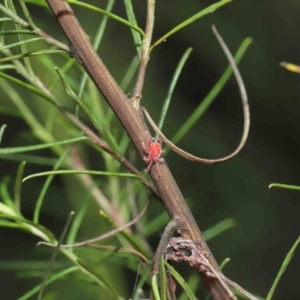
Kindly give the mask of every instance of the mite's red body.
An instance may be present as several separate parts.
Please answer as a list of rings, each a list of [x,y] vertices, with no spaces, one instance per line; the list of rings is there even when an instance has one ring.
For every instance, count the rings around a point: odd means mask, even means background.
[[[152,142],[149,138],[148,142],[148,146],[146,148],[145,146],[143,147],[145,152],[147,155],[148,156],[144,156],[143,160],[147,163],[147,167],[146,170],[148,173],[152,165],[156,165],[157,167],[157,179],[159,179],[160,175],[160,171],[158,163],[158,162],[163,164],[164,160],[161,156],[161,155],[163,152],[162,148],[161,147],[162,143],[161,141],[157,142]]]

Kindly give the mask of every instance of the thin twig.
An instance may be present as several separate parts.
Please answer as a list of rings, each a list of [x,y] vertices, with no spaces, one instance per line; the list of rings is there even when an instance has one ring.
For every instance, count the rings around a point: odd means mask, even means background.
[[[172,219],[167,225],[165,228],[163,233],[160,239],[160,241],[155,254],[153,266],[153,274],[158,274],[159,272],[159,268],[162,256],[168,244],[169,238],[171,233],[175,228],[177,224]]]
[[[142,48],[140,64],[137,78],[133,94],[132,102],[134,107],[138,110],[139,108],[140,102],[142,95],[142,91],[144,83],[145,75],[148,62],[150,58],[149,57],[149,51],[151,43],[154,24],[155,1],[156,0],[147,0],[147,16],[145,33],[145,37],[142,44],[143,46]]]
[[[147,119],[156,133],[157,133],[161,140],[171,148],[175,152],[189,160],[201,163],[210,164],[214,164],[223,162],[228,160],[238,154],[245,144],[248,136],[250,125],[250,113],[247,94],[242,78],[234,60],[227,46],[222,38],[219,34],[214,26],[212,26],[213,31],[221,46],[232,68],[236,78],[240,92],[243,106],[244,116],[244,124],[243,133],[239,144],[235,151],[234,151],[229,155],[222,158],[216,159],[211,159],[201,158],[193,155],[181,149],[175,145],[169,140],[166,137],[159,129],[145,108],[142,109]]]
[[[101,240],[105,239],[114,235],[118,233],[131,226],[141,218],[145,212],[148,206],[149,202],[147,199],[147,202],[145,206],[139,215],[134,218],[133,220],[122,226],[110,231],[110,232],[107,233],[102,235],[95,238],[90,239],[85,241],[67,245],[61,245],[60,248],[66,248],[75,247],[84,246],[91,243],[97,242]],[[45,242],[40,242],[36,245],[38,246],[41,245],[45,245],[51,247],[56,247],[57,245]]]

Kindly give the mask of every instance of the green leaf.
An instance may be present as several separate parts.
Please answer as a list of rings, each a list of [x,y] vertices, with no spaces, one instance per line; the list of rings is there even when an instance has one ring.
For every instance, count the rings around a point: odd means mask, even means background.
[[[22,217],[16,215],[16,213],[9,208],[10,210],[11,211],[6,210],[6,212],[0,214],[0,218],[11,220],[23,225],[22,229],[35,235],[43,239],[44,241],[49,242],[54,242],[55,240],[53,234],[47,229],[43,226],[35,223]],[[3,205],[0,201],[0,211],[1,213],[2,212],[3,206]]]
[[[92,199],[92,195],[91,194],[95,187],[95,183],[94,182],[90,188],[89,186],[89,188],[82,200],[79,211],[77,212],[69,231],[68,238],[67,236],[66,244],[74,244],[76,236],[82,222],[83,218],[85,214],[91,199]],[[71,249],[69,250],[73,252],[73,248],[69,248]]]
[[[189,56],[192,51],[192,48],[188,48],[184,53],[175,70],[175,72],[171,81],[171,83],[168,90],[167,95],[165,99],[161,113],[160,119],[159,120],[158,127],[160,130],[162,129],[165,118],[170,104],[171,98],[180,75],[185,64]]]
[[[230,258],[225,258],[220,265],[220,270],[223,270],[224,268],[230,260]]]
[[[176,280],[182,288],[186,293],[188,295],[189,299],[193,300],[197,300],[197,299],[193,292],[190,288],[188,284],[187,283],[177,271],[169,264],[165,261],[164,260],[164,264],[166,268],[170,270],[172,275]]]
[[[37,299],[37,300],[41,300],[44,289],[47,284],[47,281],[52,267],[55,259],[59,251],[59,248],[62,243],[71,223],[74,214],[73,210],[69,215],[69,216],[65,225],[62,233],[58,241],[57,245],[54,250],[50,261],[45,275],[42,282]]]
[[[100,13],[114,20],[123,24],[138,33],[138,35],[144,37],[145,34],[144,31],[135,24],[124,19],[114,14],[113,14],[106,10],[103,10],[95,6],[82,2],[75,0],[68,0],[66,1],[70,3],[91,10],[95,12]],[[44,1],[34,0],[26,0],[26,2],[35,4],[47,7],[47,5]]]
[[[5,215],[13,216],[17,216],[17,214],[13,208],[7,205],[0,202],[0,213],[3,213]],[[0,215],[1,218],[1,214]]]
[[[269,188],[271,188],[275,187],[284,189],[293,190],[300,190],[300,186],[289,185],[285,184],[275,183],[273,183],[269,185]]]
[[[28,163],[44,165],[49,166],[53,166],[57,161],[57,159],[55,158],[44,157],[35,155],[17,154],[0,154],[0,159],[3,158],[1,159],[16,161],[20,162],[21,161],[25,161]]]
[[[11,56],[5,57],[0,59],[0,63],[8,62],[16,60],[23,58],[34,56],[43,55],[55,54],[60,53],[67,53],[63,50],[55,49],[46,49],[48,50],[44,50],[29,52],[23,53]]]
[[[167,300],[167,281],[166,270],[164,264],[164,260],[162,256],[161,259],[159,273],[159,278],[160,286],[159,284],[160,293],[162,300]]]
[[[0,188],[1,197],[2,197],[4,204],[8,206],[15,211],[15,204],[13,200],[8,191],[8,184],[10,180],[10,177],[6,176],[5,176],[1,183]]]
[[[1,72],[0,73],[0,77],[1,77],[19,85],[36,94],[40,96],[52,104],[55,104],[53,105],[57,106],[56,100],[50,95],[49,95],[45,93],[33,86],[24,82],[24,81],[18,79],[14,77]]]
[[[145,34],[142,29],[137,26],[118,16],[107,11],[101,9],[92,5],[82,2],[75,0],[67,0],[69,3],[92,10],[92,11],[100,13],[114,20],[123,24],[139,33],[143,38]]]
[[[193,292],[194,294],[195,292],[199,286],[200,285],[200,281],[201,277],[200,278],[199,274],[192,274],[187,281],[187,284]],[[187,294],[183,292],[182,292],[178,300],[188,300],[189,298]]]
[[[79,267],[77,266],[73,266],[58,273],[50,277],[47,281],[46,286],[62,278],[71,273],[79,270]],[[40,284],[36,285],[34,288],[27,292],[22,296],[17,299],[18,300],[26,300],[31,298],[40,291]]]
[[[289,264],[300,242],[300,235],[293,245],[291,249],[286,256],[276,277],[266,298],[266,300],[271,300],[276,289],[278,285],[280,280]]]
[[[0,154],[10,154],[21,153],[26,152],[39,150],[53,147],[59,145],[72,144],[76,142],[79,142],[89,140],[88,137],[84,137],[86,136],[82,137],[78,137],[64,140],[56,142],[46,143],[37,145],[29,146],[18,147],[6,148],[0,148]]]
[[[39,217],[42,205],[47,191],[54,177],[54,175],[52,175],[47,178],[42,188],[35,206],[33,220],[36,223],[40,222],[39,221]],[[72,142],[72,145],[66,149],[59,159],[56,163],[53,169],[54,169],[55,172],[61,165],[69,153],[70,149],[73,144]]]
[[[125,7],[127,16],[130,22],[136,26],[137,26],[137,22],[136,19],[132,5],[132,1],[130,0],[124,0]],[[141,56],[142,46],[142,42],[141,35],[136,31],[134,31],[133,29],[131,30],[133,37],[134,43],[136,47],[139,58]],[[143,36],[144,38],[144,35]]]
[[[180,128],[176,133],[171,140],[175,144],[179,142],[183,137],[203,114],[212,103],[213,101],[218,95],[229,79],[232,74],[232,69],[229,65],[224,73],[218,81],[207,95],[189,118]],[[251,38],[246,38],[241,45],[237,51],[234,57],[236,63],[238,64],[240,60],[243,56],[249,45],[251,44],[252,40]],[[170,150],[167,147],[165,154]]]
[[[91,278],[93,278],[96,283],[110,291],[114,296],[115,298],[119,300],[123,299],[118,293],[114,286],[108,281],[105,279],[105,274],[103,274],[104,276],[101,276],[98,274],[90,267],[84,262],[80,259],[78,257],[77,262],[82,268],[86,273],[88,273]]]
[[[154,295],[154,299],[157,300],[161,300],[157,284],[157,276],[155,273],[152,277],[151,283],[152,289]]]
[[[229,218],[220,222],[204,232],[203,231],[203,235],[206,241],[207,241],[217,236],[226,230],[235,227],[236,223],[235,219]]]
[[[14,195],[15,208],[19,215],[21,215],[21,204],[20,206],[21,198],[21,193],[22,179],[26,163],[25,161],[20,164],[18,169],[16,178],[15,182]]]
[[[2,139],[4,132],[4,131],[7,126],[6,124],[3,124],[0,129],[0,144],[1,146]]]
[[[157,231],[157,228],[161,228],[164,227],[167,222],[168,224],[169,217],[167,213],[168,212],[163,212],[155,216],[156,217],[151,220],[148,221],[147,224],[144,229],[144,233],[146,237],[150,236],[153,233]]]
[[[109,19],[108,16],[104,16],[102,19],[94,38],[93,44],[93,48],[94,48],[96,52],[98,50],[104,34],[108,20]],[[78,97],[81,98],[88,79],[89,78],[87,73],[85,72],[83,72],[80,82],[79,87]],[[114,5],[115,1],[116,0],[109,0],[105,9],[105,10],[108,14],[112,9]],[[92,97],[91,97],[92,99],[94,98]]]
[[[23,34],[35,35],[34,33],[28,30],[10,30],[8,31],[2,31],[0,32],[0,36],[12,35]]]
[[[102,127],[100,123],[98,122],[93,113],[89,108],[75,93],[71,88],[65,79],[59,68],[55,68],[64,86],[66,92],[75,102],[82,110],[93,124],[95,127],[99,132],[103,138],[112,149],[116,152],[118,152],[116,143],[114,140],[112,135]]]
[[[43,40],[43,38],[39,37],[35,38],[33,38],[31,39],[25,40],[18,42],[7,45],[0,47],[0,51],[4,51],[3,50],[19,46],[23,44],[29,43],[41,40]]]
[[[85,174],[103,176],[112,176],[130,178],[138,179],[140,178],[136,175],[127,173],[122,173],[108,172],[102,171],[82,170],[59,170],[57,171],[50,171],[38,173],[33,174],[28,176],[23,179],[23,183],[24,182],[29,179],[31,179],[37,177],[52,175],[70,175]]]
[[[228,3],[232,1],[233,0],[223,0],[219,2],[214,4],[199,12],[183,22],[178,25],[170,31],[163,36],[158,40],[150,47],[150,51],[151,51],[158,45],[163,42],[169,37],[175,33],[189,25],[197,20],[202,17],[210,13],[212,13],[217,9]]]

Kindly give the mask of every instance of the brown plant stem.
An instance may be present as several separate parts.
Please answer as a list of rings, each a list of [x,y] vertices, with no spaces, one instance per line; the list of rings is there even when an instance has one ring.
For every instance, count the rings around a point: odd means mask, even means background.
[[[73,50],[74,56],[83,67],[101,92],[127,132],[133,143],[137,149],[141,157],[144,157],[143,143],[146,144],[148,140],[148,128],[141,118],[137,110],[132,106],[131,102],[122,91],[92,47],[88,37],[83,30],[80,25],[68,3],[60,0],[46,0],[49,6],[64,32]],[[151,168],[150,173],[153,181],[160,195],[164,205],[171,219],[175,221],[177,225],[177,232],[185,239],[197,240],[201,242],[206,251],[210,254],[208,260],[215,270],[219,270],[218,266],[206,243],[203,238],[201,233],[166,163],[160,164],[160,179],[158,180],[156,168]],[[202,276],[203,280],[208,288],[214,300],[229,300],[228,293],[220,283],[205,276]]]

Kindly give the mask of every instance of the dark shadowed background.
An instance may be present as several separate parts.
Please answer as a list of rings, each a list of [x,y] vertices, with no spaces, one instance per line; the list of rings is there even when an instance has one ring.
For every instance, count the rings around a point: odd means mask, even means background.
[[[153,51],[149,65],[142,102],[154,119],[158,119],[173,73],[183,53],[190,46],[193,51],[181,75],[173,96],[163,131],[170,139],[199,104],[223,73],[228,63],[211,30],[214,23],[233,53],[246,37],[253,37],[253,42],[239,65],[248,93],[251,112],[251,131],[246,146],[238,156],[226,163],[213,166],[195,164],[171,152],[165,157],[202,231],[227,218],[235,218],[236,226],[210,241],[209,245],[219,263],[227,257],[232,259],[223,272],[230,278],[257,295],[265,296],[269,289],[285,256],[299,235],[300,192],[268,188],[269,184],[275,182],[299,185],[300,157],[300,97],[300,75],[289,72],[279,66],[280,61],[285,61],[300,64],[300,2],[279,0],[236,0],[199,20],[171,37]],[[242,132],[243,116],[238,87],[233,76],[210,108],[179,144],[180,147],[196,155],[208,158],[217,158],[229,154],[238,144]],[[99,51],[100,56],[118,81],[122,79],[135,52],[130,30],[123,25],[110,20]],[[204,0],[157,0],[153,42],[179,23],[212,3]],[[36,253],[50,257],[48,249],[34,249],[36,240],[30,236],[13,230],[1,229],[0,256],[4,266],[6,260],[24,260]],[[60,233],[73,199],[65,193],[60,179],[56,179],[48,199],[48,213],[43,216],[45,224],[52,224],[52,229]],[[274,298],[284,300],[300,299],[299,275],[300,253],[299,249],[282,279]],[[0,114],[0,124],[8,124],[1,147],[10,147],[22,145],[29,134],[27,125],[18,119]],[[31,282],[16,278],[13,272],[3,269],[0,274],[0,290],[14,286],[18,288],[7,289],[7,299],[14,299],[32,286]],[[64,39],[50,12],[34,6],[29,6],[39,27],[60,39]],[[82,9],[75,8],[79,19],[90,38],[94,34],[101,16]],[[27,198],[24,209],[30,215],[43,180],[34,180],[23,186],[23,196]],[[13,179],[19,162],[1,158],[0,177],[11,175]],[[133,0],[140,28],[144,28],[146,1]],[[154,219],[156,211],[164,209],[157,201],[153,201],[147,215]],[[117,0],[113,13],[126,17],[123,1]],[[29,163],[25,172],[30,173],[45,170]],[[0,97],[0,106],[13,106],[5,97]],[[42,106],[35,106],[36,115],[42,117],[45,113]],[[163,228],[158,228],[153,240],[154,249]],[[107,1],[90,1],[90,3],[104,8]],[[133,288],[132,279],[124,283],[128,292]],[[71,299],[84,299],[82,295],[77,294]],[[130,93],[134,85],[133,81],[126,93]],[[102,299],[92,297],[85,294],[85,299]],[[128,276],[134,278],[134,273],[121,275]]]

